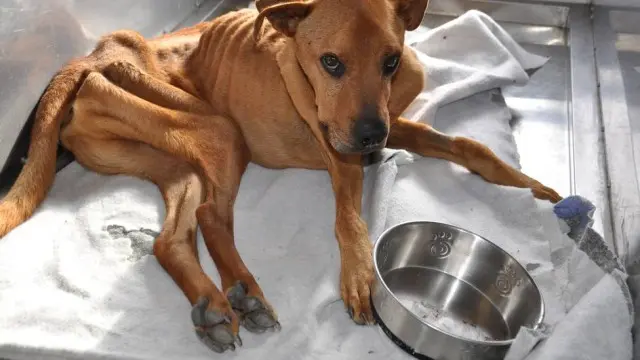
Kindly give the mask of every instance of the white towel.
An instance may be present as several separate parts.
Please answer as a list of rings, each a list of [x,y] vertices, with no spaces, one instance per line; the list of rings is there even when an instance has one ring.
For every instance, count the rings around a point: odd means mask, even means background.
[[[190,305],[150,252],[154,234],[158,232],[165,211],[159,192],[152,184],[124,176],[100,176],[73,163],[59,174],[50,195],[33,218],[0,241],[0,357],[14,359],[234,359],[373,359],[411,359],[377,328],[356,326],[349,318],[339,297],[339,255],[334,235],[335,203],[327,172],[300,170],[270,170],[251,165],[243,178],[235,209],[236,242],[240,253],[280,316],[282,332],[255,335],[242,331],[244,346],[233,353],[214,355],[196,339],[189,314]],[[535,201],[529,191],[492,185],[445,161],[409,157],[407,153],[387,153],[384,161],[366,168],[363,207],[373,241],[388,225],[413,219],[439,220],[462,226],[498,243],[529,267],[542,288],[549,311],[546,321],[552,326],[561,322],[580,296],[586,299],[581,314],[595,311],[596,291],[607,291],[609,304],[625,302],[603,272],[595,274],[602,279],[570,291],[570,302],[555,284],[559,270],[574,277],[580,273],[570,259],[580,259],[591,267],[593,262],[566,250],[561,256],[551,257],[551,249],[571,249],[572,240],[563,234],[550,204]],[[431,82],[405,115],[413,119],[428,122],[435,117],[435,126],[450,133],[470,135],[489,146],[508,162],[517,166],[517,153],[508,124],[509,113],[496,88],[510,84],[524,84],[528,78],[525,70],[542,66],[546,59],[524,52],[490,17],[474,11],[427,33],[411,33],[408,38],[427,67]],[[510,355],[517,359],[527,356],[532,344],[548,334],[535,334],[521,339]],[[219,278],[200,236],[198,242],[203,269],[218,283]],[[608,309],[624,322],[628,320],[617,305]],[[564,339],[578,345],[566,330]],[[619,334],[625,346],[629,339]],[[553,334],[544,344],[552,344]]]

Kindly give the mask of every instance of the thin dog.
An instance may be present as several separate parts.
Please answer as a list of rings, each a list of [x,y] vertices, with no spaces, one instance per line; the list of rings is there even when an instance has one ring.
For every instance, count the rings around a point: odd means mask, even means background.
[[[562,199],[556,192],[501,161],[489,148],[471,139],[445,135],[428,126],[399,117],[423,88],[423,70],[411,49],[404,45],[404,33],[419,27],[429,0],[258,0],[255,10],[246,9],[228,13],[214,20],[149,40],[132,31],[118,31],[104,36],[90,55],[72,60],[53,77],[38,106],[27,161],[19,177],[0,206],[0,238],[29,218],[45,197],[55,175],[56,144],[60,140],[84,167],[103,174],[128,174],[154,182],[163,193],[167,213],[161,233],[154,243],[154,255],[193,305],[191,316],[199,338],[211,349],[221,353],[240,344],[239,327],[255,332],[280,328],[275,312],[235,248],[233,231],[233,207],[242,175],[249,161],[270,168],[328,169],[336,199],[335,232],[341,256],[340,293],[351,317],[358,324],[374,323],[369,297],[373,278],[372,247],[361,213],[363,155],[386,147],[411,151],[423,156],[443,159],[462,165],[491,183],[531,189],[535,197],[556,202]],[[203,272],[196,253],[195,237],[197,225],[220,274],[222,290]]]

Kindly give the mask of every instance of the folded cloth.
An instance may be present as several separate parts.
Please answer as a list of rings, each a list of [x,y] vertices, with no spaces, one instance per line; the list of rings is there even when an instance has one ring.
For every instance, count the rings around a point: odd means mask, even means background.
[[[213,354],[196,339],[189,314],[190,305],[150,252],[164,215],[163,199],[152,184],[125,176],[102,176],[88,171],[74,163],[60,172],[47,199],[31,219],[0,241],[0,359],[210,359]],[[475,231],[505,248],[527,267],[541,287],[547,306],[546,329],[523,329],[512,349],[511,360],[562,353],[565,359],[590,358],[574,346],[592,347],[599,342],[583,332],[598,320],[601,347],[607,330],[619,337],[612,343],[622,354],[630,345],[630,318],[621,284],[611,280],[619,270],[603,271],[570,235],[587,233],[573,221],[564,221],[554,214],[552,205],[535,200],[528,190],[491,185],[457,166],[440,160],[418,158],[403,152],[385,152],[381,161],[365,168],[363,207],[373,241],[392,224],[417,219],[443,221]],[[349,318],[339,297],[339,254],[334,235],[335,201],[327,172],[295,169],[272,170],[250,165],[242,181],[235,209],[236,244],[241,255],[279,314],[282,332],[256,335],[242,331],[244,346],[236,352],[216,356],[220,358],[254,359],[268,357],[273,360],[296,359],[411,359],[376,327],[357,327]],[[473,11],[427,33],[409,33],[407,38],[425,65],[431,82],[405,115],[412,120],[429,122],[449,133],[473,137],[489,146],[504,160],[518,167],[517,153],[508,123],[509,113],[498,89],[504,85],[527,83],[527,71],[542,66],[547,59],[524,52],[489,16]],[[219,284],[219,277],[199,234],[199,255],[205,271]],[[565,343],[573,345],[577,355],[567,355]],[[610,360],[623,359],[611,352]],[[611,305],[605,309],[600,308],[603,301]]]

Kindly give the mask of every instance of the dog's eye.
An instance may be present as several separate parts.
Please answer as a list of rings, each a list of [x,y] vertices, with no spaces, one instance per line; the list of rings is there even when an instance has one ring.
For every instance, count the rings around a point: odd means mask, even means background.
[[[332,54],[326,54],[321,57],[321,62],[325,70],[332,76],[338,78],[344,74],[345,68],[344,64],[338,59],[338,57]]]
[[[392,75],[394,73],[398,66],[400,61],[400,56],[398,55],[392,55],[387,57],[384,61],[383,66],[383,74],[386,76]]]

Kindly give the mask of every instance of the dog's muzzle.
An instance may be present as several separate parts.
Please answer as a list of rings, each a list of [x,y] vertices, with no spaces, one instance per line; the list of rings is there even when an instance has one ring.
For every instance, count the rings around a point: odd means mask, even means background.
[[[354,152],[369,153],[384,148],[388,134],[388,130],[386,124],[381,120],[377,118],[371,119],[364,118],[357,121],[354,126],[353,131],[353,148]]]

